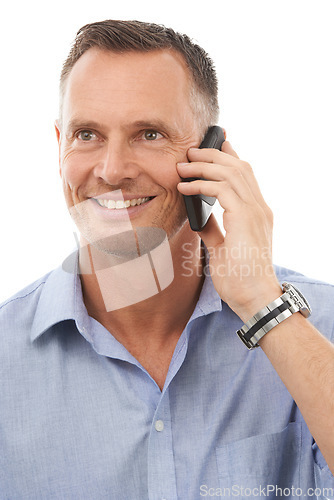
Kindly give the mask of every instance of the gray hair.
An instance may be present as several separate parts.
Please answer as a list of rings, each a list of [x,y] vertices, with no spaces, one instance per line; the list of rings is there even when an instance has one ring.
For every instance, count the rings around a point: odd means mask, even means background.
[[[218,93],[218,82],[213,62],[204,49],[192,41],[187,35],[178,33],[171,29],[160,25],[138,21],[105,20],[100,22],[91,23],[84,26],[79,30],[66,60],[63,66],[60,79],[60,122],[62,115],[62,103],[67,79],[74,65],[87,50],[94,47],[115,52],[122,53],[133,51],[142,52],[167,49],[176,51],[182,56],[189,70],[191,78],[190,101],[194,112],[199,122],[199,128],[204,130],[208,127],[217,123],[219,114]]]

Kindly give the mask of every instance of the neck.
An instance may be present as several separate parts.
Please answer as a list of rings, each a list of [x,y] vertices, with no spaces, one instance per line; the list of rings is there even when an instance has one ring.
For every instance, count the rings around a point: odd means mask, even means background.
[[[106,255],[89,246],[82,247],[80,254],[80,264],[84,301],[89,314],[102,324],[123,344],[140,341],[142,345],[167,342],[172,335],[178,338],[182,332],[194,309],[203,283],[201,245],[198,235],[190,230],[187,224],[167,243],[170,253],[166,251],[166,245],[161,252],[150,252],[150,259],[147,254],[127,262],[117,259],[119,266],[115,266],[115,256],[109,261],[110,269],[106,264]],[[135,302],[131,304],[126,303],[131,294]],[[172,268],[167,265],[171,254],[172,260]],[[154,272],[150,269],[154,263]],[[84,273],[88,268],[91,273]],[[174,279],[172,274],[174,269]]]

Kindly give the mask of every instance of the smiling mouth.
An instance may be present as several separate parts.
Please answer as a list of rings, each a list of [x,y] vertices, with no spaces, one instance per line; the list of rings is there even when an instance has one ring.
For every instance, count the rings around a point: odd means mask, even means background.
[[[95,201],[102,207],[106,208],[110,210],[124,209],[127,208],[141,205],[154,198],[155,197],[146,197],[142,198],[137,198],[125,200],[118,200],[98,199],[94,198],[94,202]]]

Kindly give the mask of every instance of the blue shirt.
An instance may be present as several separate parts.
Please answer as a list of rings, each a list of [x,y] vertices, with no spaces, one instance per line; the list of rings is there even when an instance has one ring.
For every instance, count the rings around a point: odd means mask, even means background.
[[[176,347],[162,392],[141,364],[100,324],[89,316],[84,305],[79,276],[66,272],[60,267],[2,304],[0,311],[0,500],[32,499],[119,500],[188,500],[217,497],[254,498],[291,498],[303,495],[315,498],[311,493],[315,489],[326,498],[334,497],[334,480],[296,405],[261,349],[248,351],[235,333],[243,323],[218,296],[209,277],[205,281],[198,303]],[[295,283],[309,300],[313,309],[312,322],[327,338],[333,338],[334,287],[277,267],[277,278]]]

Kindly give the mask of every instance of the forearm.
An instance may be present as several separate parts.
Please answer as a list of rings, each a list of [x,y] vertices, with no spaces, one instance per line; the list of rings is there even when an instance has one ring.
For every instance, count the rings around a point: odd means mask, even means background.
[[[213,216],[200,234],[210,255],[210,270],[213,283],[221,298],[245,323],[264,307],[282,295],[282,289],[276,277],[271,255],[272,239],[273,215],[263,198],[252,169],[248,163],[241,161],[229,143],[225,140],[221,151],[209,149],[188,149],[189,164],[178,164],[179,177],[198,179],[191,182],[180,182],[178,188],[181,193],[188,196],[201,194],[216,197],[224,211],[223,222],[226,233],[224,236]],[[271,330],[258,342],[297,404],[332,473],[334,473],[334,347],[300,313],[296,312]],[[233,268],[233,272],[220,272]]]
[[[298,312],[267,333],[259,342],[261,347],[271,362],[278,374],[297,404],[332,473],[334,474],[334,346],[314,328],[312,324]]]

